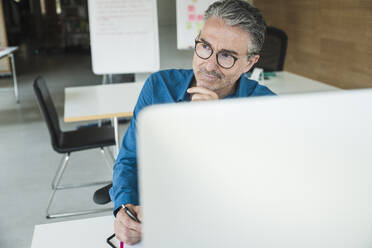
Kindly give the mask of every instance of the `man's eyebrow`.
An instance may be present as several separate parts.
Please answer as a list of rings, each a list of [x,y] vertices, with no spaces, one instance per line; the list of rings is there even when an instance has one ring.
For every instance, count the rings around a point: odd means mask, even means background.
[[[230,53],[235,55],[239,55],[238,54],[236,51],[232,50],[224,49],[222,49],[218,52],[223,52]],[[209,43],[209,42],[202,38],[200,38],[201,41],[205,43],[211,47],[213,46]]]
[[[200,40],[210,46],[212,45],[209,43],[209,42],[202,38],[200,38]]]
[[[219,51],[221,52],[225,52],[230,53],[235,55],[239,55],[238,54],[236,51],[232,50],[223,49]]]

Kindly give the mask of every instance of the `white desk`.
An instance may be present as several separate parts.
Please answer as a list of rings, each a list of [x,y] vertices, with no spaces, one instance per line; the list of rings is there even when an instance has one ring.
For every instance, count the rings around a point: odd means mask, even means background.
[[[317,92],[324,91],[341,90],[333,86],[328,85],[321,82],[317,81],[289,72],[284,71],[282,72],[276,72],[276,77],[270,77],[269,80],[265,80],[259,83],[270,88],[274,92],[279,95],[288,94],[300,93]]]
[[[11,63],[13,80],[14,88],[15,95],[17,103],[19,103],[19,98],[17,82],[16,74],[16,70],[14,61],[14,57],[13,53],[17,50],[18,50],[18,47],[7,47],[5,48],[0,48],[0,59],[6,56],[10,57]]]
[[[140,92],[143,86],[144,82],[138,82],[136,83],[128,83],[110,84],[89,86],[77,87],[71,87],[65,88],[65,101],[64,122],[73,122],[114,118],[114,123],[116,147],[116,156],[119,150],[118,129],[118,117],[131,117]]]
[[[35,225],[31,247],[32,248],[84,248],[82,247],[91,248],[101,248],[110,247],[106,242],[107,238],[114,233],[114,216],[108,216],[69,221],[39,225]],[[125,247],[141,248],[140,244],[132,246],[125,245]]]

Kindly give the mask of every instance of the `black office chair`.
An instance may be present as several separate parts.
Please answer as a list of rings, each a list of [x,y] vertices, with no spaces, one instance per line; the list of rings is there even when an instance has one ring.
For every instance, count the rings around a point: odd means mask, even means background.
[[[278,71],[282,71],[283,69],[286,54],[288,38],[284,31],[274,27],[268,26],[266,32],[265,41],[262,49],[260,53],[260,60],[256,63],[254,67],[261,68],[266,72]]]
[[[110,183],[110,181],[93,182],[82,184],[60,185],[60,182],[72,152],[82,151],[89,149],[100,148],[104,158],[111,171],[114,160],[110,150],[106,148],[107,154],[104,148],[115,145],[114,128],[110,126],[90,126],[71,131],[62,131],[60,128],[58,116],[53,102],[45,82],[42,77],[38,77],[34,82],[33,86],[39,105],[42,114],[46,122],[50,134],[52,146],[56,152],[64,154],[59,167],[52,182],[52,193],[49,200],[46,212],[47,212],[46,218],[55,218],[94,213],[112,210],[112,208],[87,210],[83,211],[50,214],[49,210],[52,204],[55,194],[57,190],[66,189],[85,187],[106,184]]]

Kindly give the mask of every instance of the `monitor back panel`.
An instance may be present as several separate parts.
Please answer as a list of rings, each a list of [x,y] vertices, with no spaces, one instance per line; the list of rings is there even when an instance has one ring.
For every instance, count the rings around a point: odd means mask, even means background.
[[[156,248],[247,247],[263,248],[274,247],[297,248],[319,248],[342,247],[363,248],[372,247],[372,90],[354,91],[246,99],[190,104],[159,105],[145,109],[138,119],[138,143],[141,201],[144,208],[144,246]]]

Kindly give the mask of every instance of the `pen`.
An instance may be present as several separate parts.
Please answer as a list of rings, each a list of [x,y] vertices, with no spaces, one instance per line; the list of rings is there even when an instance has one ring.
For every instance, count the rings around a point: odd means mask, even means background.
[[[127,207],[123,205],[122,206],[122,207],[128,216],[133,220],[139,223],[141,223],[133,212]]]
[[[123,205],[122,206],[122,207],[127,215],[133,220],[139,223],[141,223],[139,219],[136,216],[129,208]],[[120,244],[120,248],[124,248],[124,244],[121,240]]]

